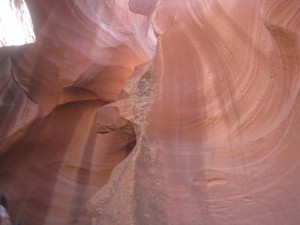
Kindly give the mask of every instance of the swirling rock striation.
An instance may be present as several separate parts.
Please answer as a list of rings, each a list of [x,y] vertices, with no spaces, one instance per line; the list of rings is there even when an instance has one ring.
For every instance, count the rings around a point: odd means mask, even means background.
[[[115,169],[109,181],[88,203],[89,210],[94,219],[94,224],[164,224],[181,225],[216,224],[220,225],[245,224],[290,224],[295,225],[299,223],[299,146],[299,86],[300,50],[299,46],[300,22],[299,16],[300,2],[275,0],[265,1],[231,1],[163,0],[157,2],[150,18],[158,38],[157,49],[150,75],[153,82],[153,92],[151,104],[147,106],[147,112],[137,130],[137,143],[130,156]],[[133,114],[138,116],[137,103],[134,99],[139,90],[135,90],[122,100],[136,102],[131,107]],[[140,12],[136,3],[134,12],[148,15],[141,0]],[[123,110],[124,104],[116,102],[115,107],[119,104],[119,111]],[[133,123],[134,116],[125,115]]]
[[[34,44],[24,46],[0,48],[0,100],[0,189],[7,194],[9,201],[9,211],[13,219],[18,219],[23,224],[73,224],[90,224],[91,220],[85,208],[85,203],[108,179],[113,168],[128,155],[134,144],[135,135],[118,132],[97,135],[96,111],[103,106],[115,100],[118,96],[126,79],[130,76],[135,66],[148,60],[154,55],[156,39],[147,17],[130,12],[127,1],[44,1],[28,0],[27,3],[32,16],[35,31],[37,38]]]
[[[25,224],[154,225],[197,225],[201,224],[236,225],[244,224],[273,225],[299,225],[299,160],[300,107],[299,103],[300,73],[300,4],[299,0],[231,0],[114,0],[64,1],[28,0],[38,41],[33,45],[0,51],[5,57],[0,61],[1,89],[0,189],[5,191],[11,201],[10,210],[13,218],[18,218]],[[84,205],[88,199],[87,208],[92,220],[88,216]]]

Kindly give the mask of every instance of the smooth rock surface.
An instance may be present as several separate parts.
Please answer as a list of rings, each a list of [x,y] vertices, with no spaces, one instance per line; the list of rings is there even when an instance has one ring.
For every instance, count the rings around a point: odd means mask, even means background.
[[[106,183],[114,167],[126,157],[134,146],[135,135],[117,132],[99,135],[95,117],[98,109],[117,98],[125,82],[136,66],[150,59],[154,55],[156,39],[147,17],[130,12],[128,2],[96,1],[42,1],[28,0],[27,2],[33,21],[37,38],[36,43],[25,46],[0,48],[1,61],[0,68],[0,190],[7,194],[9,201],[9,211],[13,220],[17,219],[23,224],[37,225],[72,224],[92,224],[85,205],[88,199]]]
[[[258,224],[265,225],[282,224],[297,225],[299,221],[299,202],[300,198],[299,183],[300,158],[299,151],[300,116],[299,93],[300,82],[299,71],[300,1],[254,1],[195,1],[166,0],[158,2],[151,16],[151,21],[158,36],[157,52],[153,60],[153,66],[149,73],[153,83],[152,103],[147,106],[148,111],[137,129],[137,144],[128,159],[120,164],[114,171],[110,180],[89,202],[88,207],[95,220],[94,224],[147,224],[197,225],[201,224],[236,225]],[[133,115],[124,113],[124,117],[133,122],[140,113],[138,105],[142,102],[134,100],[139,92],[137,88],[113,107],[119,107],[119,111],[129,111],[122,102],[135,102],[131,107]],[[146,12],[141,2],[140,13]]]
[[[3,56],[0,66],[0,190],[6,192],[10,201],[9,210],[13,219],[17,218],[24,224],[36,225],[77,224],[110,225],[254,225],[298,225],[300,204],[300,152],[300,107],[299,102],[300,74],[300,0],[185,0],[109,0],[67,1],[27,0],[38,39],[33,45],[10,49],[0,48],[0,52]]]

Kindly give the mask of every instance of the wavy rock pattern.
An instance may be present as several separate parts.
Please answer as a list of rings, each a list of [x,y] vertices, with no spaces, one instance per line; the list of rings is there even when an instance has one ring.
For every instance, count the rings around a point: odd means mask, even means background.
[[[130,12],[128,2],[118,1],[42,1],[28,0],[27,4],[31,12],[37,38],[36,43],[20,47],[0,48],[0,55],[0,100],[0,190],[6,193],[10,202],[9,209],[12,218],[20,220],[22,224],[73,224],[90,224],[91,220],[85,208],[86,201],[107,181],[113,168],[128,155],[134,144],[135,137],[131,134],[116,132],[105,134],[97,134],[96,111],[117,98],[125,82],[136,66],[150,59],[154,55],[156,39],[147,17]]]
[[[157,51],[153,61],[152,76],[154,92],[148,112],[137,130],[137,144],[129,157],[115,169],[109,182],[89,201],[88,208],[94,219],[94,224],[164,224],[181,225],[216,224],[220,225],[245,224],[299,224],[299,213],[299,142],[299,65],[299,36],[300,30],[299,9],[300,1],[228,1],[167,0],[158,2],[151,16],[151,21],[158,37]],[[134,115],[139,115],[138,101],[128,100],[136,103],[131,107]],[[134,11],[146,15],[142,1],[139,10],[136,4]],[[138,89],[129,94],[129,98],[135,98]],[[123,104],[117,102],[114,106],[119,105],[119,111],[123,110]],[[134,116],[123,115],[133,122]]]
[[[9,209],[13,218],[18,218],[25,224],[41,224],[146,225],[197,225],[201,224],[236,225],[268,225],[299,225],[299,185],[300,107],[299,102],[300,72],[300,0],[231,0],[114,0],[64,1],[28,0],[37,37],[37,43],[22,48],[0,49],[1,62],[0,67],[1,90],[0,119],[0,189],[6,192],[11,202]],[[87,208],[92,222],[85,209],[85,204],[88,199]]]

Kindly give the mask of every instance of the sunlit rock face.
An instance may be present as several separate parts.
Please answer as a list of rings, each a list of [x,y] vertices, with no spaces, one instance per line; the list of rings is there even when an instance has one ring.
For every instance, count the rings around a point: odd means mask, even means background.
[[[124,91],[119,100],[111,105],[112,113],[117,106],[121,117],[126,118],[134,124],[137,135],[137,143],[130,156],[115,169],[110,180],[88,203],[88,208],[94,219],[94,224],[116,224],[129,225],[133,224],[212,225],[246,225],[257,224],[262,225],[285,224],[298,225],[300,218],[299,212],[300,192],[299,186],[300,156],[299,150],[300,116],[299,91],[300,84],[299,69],[300,2],[296,0],[287,1],[279,0],[228,1],[208,0],[201,1],[163,0],[157,2],[150,18],[158,38],[157,51],[150,67],[138,71],[132,75],[141,77],[127,81]],[[149,11],[145,10],[143,1],[133,1],[135,12],[147,15]],[[148,77],[150,88],[143,94],[139,88],[145,83],[144,76]],[[151,101],[141,100],[149,95]],[[142,115],[142,120],[135,121]]]
[[[10,201],[9,210],[13,219],[19,219],[22,224],[38,225],[75,224],[114,225],[209,225],[213,224],[224,225],[299,225],[300,179],[300,138],[300,107],[299,102],[300,72],[300,0],[231,0],[163,0],[65,1],[27,0],[38,41],[32,45],[11,49],[1,49],[0,79],[0,189],[6,193]]]
[[[9,202],[9,211],[13,220],[17,219],[23,224],[38,225],[71,224],[92,224],[92,219],[88,214],[85,206],[88,199],[107,182],[113,168],[127,156],[135,145],[135,132],[127,133],[116,131],[108,133],[98,133],[97,122],[99,108],[117,99],[126,80],[132,73],[136,66],[147,61],[154,56],[156,39],[147,17],[131,13],[127,1],[42,1],[28,0],[27,4],[31,14],[37,39],[35,43],[25,46],[0,48],[0,190],[7,194]]]
[[[0,47],[7,46],[17,45],[21,45],[31,43],[35,41],[35,35],[33,30],[33,26],[29,12],[26,3],[22,0],[0,0]]]

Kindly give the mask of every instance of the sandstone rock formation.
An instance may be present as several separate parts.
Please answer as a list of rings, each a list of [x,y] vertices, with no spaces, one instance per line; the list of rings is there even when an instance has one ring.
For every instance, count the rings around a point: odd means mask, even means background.
[[[299,160],[300,106],[299,99],[300,77],[300,0],[232,0],[117,0],[61,1],[27,0],[37,37],[35,44],[8,50],[0,65],[1,93],[0,122],[0,189],[6,192],[11,202],[10,208],[13,218],[18,218],[25,224],[161,225],[171,224],[176,225],[251,225],[298,225],[300,218]]]
[[[18,48],[1,48],[0,52],[3,56],[0,68],[0,87],[1,93],[0,116],[0,189],[7,194],[10,202],[9,208],[12,218],[17,218],[24,224],[90,224],[91,220],[85,206],[87,200],[107,181],[114,166],[124,159],[133,147],[135,135],[117,132],[102,134],[97,133],[96,111],[104,105],[115,100],[118,96],[126,79],[131,75],[135,67],[153,57],[155,49],[155,38],[147,17],[130,13],[127,2],[89,1],[33,1],[27,1],[32,17],[37,38],[36,43]]]

